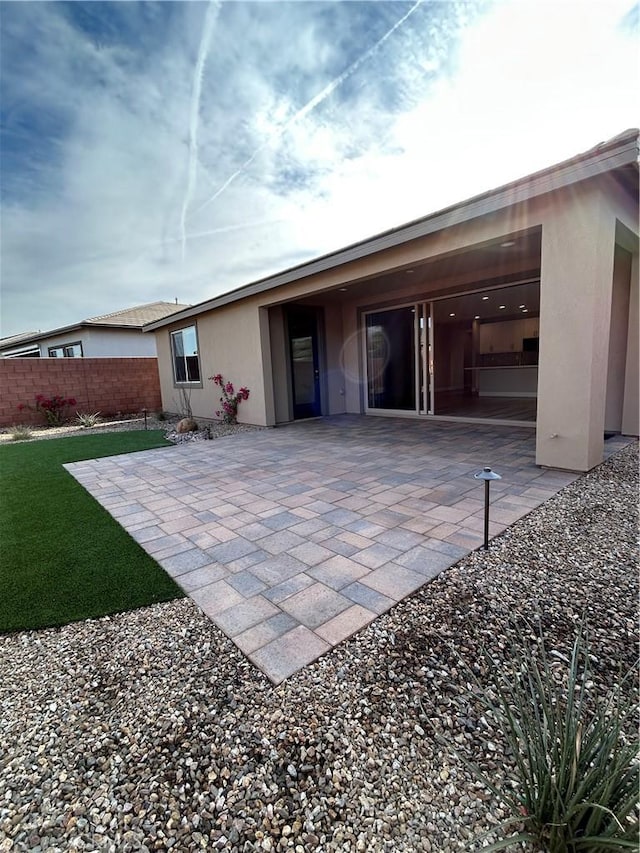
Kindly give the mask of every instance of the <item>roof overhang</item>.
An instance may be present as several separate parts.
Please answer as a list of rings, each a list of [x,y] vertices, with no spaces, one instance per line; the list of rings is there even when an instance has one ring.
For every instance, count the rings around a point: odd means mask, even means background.
[[[194,317],[200,314],[343,265],[403,244],[505,209],[532,199],[617,170],[628,170],[630,166],[637,171],[640,151],[640,130],[631,129],[573,158],[436,212],[427,216],[278,273],[258,280],[144,326],[143,331],[153,331],[176,322]]]

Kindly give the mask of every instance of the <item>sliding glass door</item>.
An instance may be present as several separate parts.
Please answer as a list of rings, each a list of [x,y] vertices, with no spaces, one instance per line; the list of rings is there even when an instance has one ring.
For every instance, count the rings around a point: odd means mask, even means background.
[[[534,422],[536,417],[537,374],[539,325],[539,281],[527,280],[516,284],[475,291],[365,313],[365,358],[367,381],[366,411],[373,413],[429,415]]]
[[[416,319],[415,306],[406,306],[367,314],[366,321],[367,408],[401,412],[416,411],[417,388],[416,375]]]

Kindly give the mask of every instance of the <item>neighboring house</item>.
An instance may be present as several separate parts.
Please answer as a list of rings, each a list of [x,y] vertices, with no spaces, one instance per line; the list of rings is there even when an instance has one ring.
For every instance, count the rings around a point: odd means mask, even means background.
[[[189,306],[159,301],[80,321],[75,324],[43,332],[32,332],[0,339],[0,358],[151,357],[156,356],[155,342],[151,336],[143,335],[142,328],[145,323],[161,319]]]
[[[352,413],[488,423],[509,423],[536,428],[536,460],[539,465],[584,471],[602,461],[605,432],[638,435],[638,130],[633,129],[571,159],[418,220],[155,321],[144,328],[155,333],[164,408],[170,409],[177,389],[188,389],[194,417],[211,417],[218,406],[219,390],[207,377],[217,374],[252,391],[240,410],[240,420],[261,425],[275,425],[311,416]]]

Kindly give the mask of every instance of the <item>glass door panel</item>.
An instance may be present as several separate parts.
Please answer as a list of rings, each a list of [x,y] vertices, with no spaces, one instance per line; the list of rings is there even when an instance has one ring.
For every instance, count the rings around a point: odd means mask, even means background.
[[[366,318],[367,400],[368,408],[403,411],[416,411],[416,360],[415,307],[404,307],[368,314]]]
[[[291,306],[287,312],[288,320],[289,349],[291,376],[293,412],[294,419],[314,417],[321,415],[320,379],[318,335],[318,316],[316,310],[300,306]]]
[[[314,404],[315,398],[315,368],[312,336],[291,337],[291,356],[293,371],[294,406]]]

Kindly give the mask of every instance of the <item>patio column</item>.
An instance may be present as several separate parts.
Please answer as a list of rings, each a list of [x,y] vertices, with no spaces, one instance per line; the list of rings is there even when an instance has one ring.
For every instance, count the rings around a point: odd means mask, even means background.
[[[540,316],[540,350],[536,447],[536,461],[539,465],[586,472],[603,460],[605,412],[615,240],[615,218],[595,187],[574,188],[556,200],[542,229]]]

